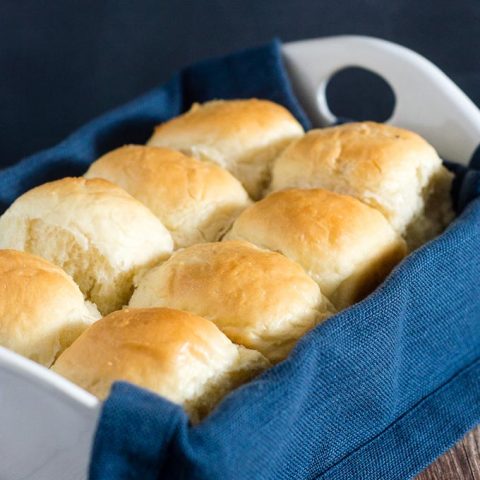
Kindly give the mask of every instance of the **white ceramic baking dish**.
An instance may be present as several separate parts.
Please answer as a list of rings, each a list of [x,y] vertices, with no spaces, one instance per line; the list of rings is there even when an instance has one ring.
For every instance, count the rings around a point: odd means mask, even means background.
[[[359,66],[379,74],[390,84],[396,96],[396,105],[389,123],[414,130],[429,140],[443,157],[466,165],[480,142],[480,112],[455,84],[429,61],[408,49],[382,40],[359,36],[339,36],[290,43],[283,46],[284,59],[296,93],[315,126],[327,126],[336,120],[328,108],[325,96],[325,88],[329,79],[335,72],[348,66]],[[78,480],[86,478],[90,451],[100,407],[96,398],[50,371],[18,355],[0,347],[0,480]]]

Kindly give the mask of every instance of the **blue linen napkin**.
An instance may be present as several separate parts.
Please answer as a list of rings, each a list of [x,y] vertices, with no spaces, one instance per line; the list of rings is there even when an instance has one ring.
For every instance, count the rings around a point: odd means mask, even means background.
[[[412,477],[480,421],[480,198],[480,172],[453,164],[448,165],[456,174],[454,197],[459,216],[443,235],[413,253],[397,267],[379,289],[362,302],[334,316],[305,336],[286,360],[227,396],[208,418],[193,428],[181,408],[165,399],[127,383],[117,383],[104,403],[93,447],[90,470],[90,480],[137,479],[332,479],[402,479]],[[192,102],[218,98],[266,97],[286,106],[308,129],[309,123],[294,97],[281,61],[280,46],[276,41],[265,46],[194,65],[177,74],[167,84],[85,126],[56,147],[40,153],[0,173],[0,209],[5,209],[16,197],[32,186],[63,176],[82,174],[93,160],[105,152],[122,144],[145,142],[155,124],[183,112]]]

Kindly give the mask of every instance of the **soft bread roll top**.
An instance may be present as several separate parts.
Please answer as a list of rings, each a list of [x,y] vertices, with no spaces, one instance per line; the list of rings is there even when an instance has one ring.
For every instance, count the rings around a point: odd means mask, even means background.
[[[263,190],[269,183],[271,163],[290,142],[303,134],[303,129],[293,116],[282,106],[266,100],[250,99],[248,100],[212,101],[202,104],[194,104],[188,112],[158,126],[148,143],[152,145],[177,149],[203,160],[218,164],[228,170],[241,181],[249,194],[255,199],[259,198]]]
[[[177,248],[201,242],[218,240],[223,233],[229,228],[235,218],[250,202],[246,192],[240,183],[227,171],[216,165],[198,160],[171,149],[154,147],[131,145],[119,148],[105,155],[91,165],[84,177],[90,178],[97,177],[106,179],[118,185],[149,208],[161,221],[171,233]]]
[[[56,361],[52,369],[102,399],[107,396],[113,382],[121,380],[128,381],[158,393],[172,401],[183,405],[193,420],[197,420],[208,412],[223,395],[236,386],[268,366],[268,362],[257,352],[236,346],[212,323],[200,317],[184,312],[168,309],[132,309],[128,308],[111,314],[97,322],[80,336]]]
[[[333,309],[316,284],[299,265],[280,254],[260,249],[249,243],[240,241],[226,241],[228,242],[199,244],[174,253],[167,261],[148,272],[141,280],[130,301],[131,307],[147,307],[158,306],[176,308],[194,313],[212,321],[234,342],[258,350],[273,362],[283,359],[302,335],[329,316]]]
[[[397,232],[404,236],[412,249],[439,234],[453,218],[450,191],[453,175],[444,168],[440,159],[432,146],[415,133],[389,125],[370,122],[363,122],[310,131],[301,139],[291,144],[275,162],[270,190],[274,191],[286,188],[314,188],[318,187],[353,196],[382,212]]]
[[[84,301],[83,295],[76,284],[63,270],[41,258],[27,253],[10,250],[0,250],[0,345],[14,351],[43,365],[49,367],[59,353],[71,344],[76,337],[100,316],[94,305]]]
[[[238,218],[225,238],[249,241],[263,248],[279,252],[299,263],[318,284],[324,295],[331,300],[337,309],[343,308],[359,300],[375,288],[406,253],[405,243],[394,231],[382,214],[359,201],[351,197],[320,189],[290,189],[273,193],[245,210]]]
[[[153,264],[169,255],[173,248],[173,242],[169,233],[157,218],[143,205],[117,186],[102,179],[67,178],[44,184],[27,192],[16,200],[0,219],[0,248],[12,248],[37,254],[61,267],[71,275],[87,298],[96,303],[100,311],[105,314],[127,303],[133,288],[133,276],[140,270]]]

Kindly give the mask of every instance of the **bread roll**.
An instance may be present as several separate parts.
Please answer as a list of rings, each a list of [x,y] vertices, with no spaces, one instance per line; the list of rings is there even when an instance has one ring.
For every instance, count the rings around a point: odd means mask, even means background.
[[[322,188],[353,196],[383,213],[397,232],[404,236],[412,250],[440,233],[453,218],[450,191],[453,175],[444,168],[436,152],[425,140],[415,133],[388,125],[371,122],[363,122],[310,131],[301,139],[290,145],[277,160],[273,168],[272,191],[287,188]]]
[[[298,339],[309,330],[329,316],[333,310],[318,286],[299,265],[280,254],[260,249],[249,243],[240,241],[226,241],[228,242],[199,244],[174,253],[166,262],[149,271],[142,279],[130,301],[131,307],[170,307],[188,311],[212,321],[234,342],[259,351],[271,361],[276,362],[285,358]]]
[[[17,199],[0,219],[0,248],[11,248],[37,254],[59,266],[71,275],[87,298],[96,303],[101,313],[105,314],[119,308],[128,302],[133,289],[133,277],[142,269],[150,266],[169,255],[174,246],[170,235],[158,219],[143,205],[120,188],[102,179],[66,178],[34,188]]]
[[[230,226],[238,215],[250,202],[247,194],[240,183],[227,171],[216,165],[198,160],[171,149],[163,148],[131,145],[117,149],[105,155],[92,164],[85,176],[89,178],[97,177],[106,179],[118,185],[144,204],[158,217],[170,232],[177,248],[184,247],[197,243],[217,240]]]
[[[0,345],[18,353],[48,367],[52,364],[57,355],[67,347],[92,323],[100,317],[95,305],[85,301],[77,285],[63,270],[41,258],[27,253],[10,250],[0,250]]]
[[[172,401],[183,405],[194,421],[202,417],[228,391],[268,366],[268,362],[260,353],[234,345],[212,322],[189,313],[171,309],[155,308],[151,309],[126,309],[112,313],[95,323],[78,338],[56,361],[52,369],[102,399],[107,396],[113,382],[121,380],[131,382],[160,394]]]
[[[405,243],[395,232],[382,214],[352,197],[347,196],[320,189],[290,189],[273,193],[245,210],[237,219],[225,239],[247,240],[263,248],[279,252],[299,263],[319,285],[323,294],[329,298],[337,309],[344,308],[361,299],[375,288],[406,253]]]
[[[227,169],[240,180],[252,198],[258,199],[269,182],[271,164],[274,158],[293,140],[302,136],[303,128],[284,107],[266,100],[250,99],[248,100],[213,101],[200,105],[195,103],[189,111],[157,127],[148,144],[155,146],[161,146],[177,149],[203,160],[215,163]]]

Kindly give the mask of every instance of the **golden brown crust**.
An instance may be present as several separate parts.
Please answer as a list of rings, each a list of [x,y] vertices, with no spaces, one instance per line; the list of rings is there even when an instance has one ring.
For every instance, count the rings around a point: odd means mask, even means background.
[[[284,358],[300,336],[328,317],[332,312],[332,308],[316,284],[299,265],[280,254],[260,249],[249,243],[241,241],[226,241],[228,242],[199,244],[177,252],[166,262],[151,270],[143,277],[130,302],[131,307],[169,307],[188,311],[213,321],[233,342],[258,350],[274,362]]]
[[[402,239],[396,234],[383,216],[377,211],[351,197],[320,189],[289,189],[274,193],[248,208],[239,216],[225,239],[236,239],[249,241],[261,247],[282,253],[302,265],[305,269],[319,285],[322,291],[338,309],[343,308],[356,301],[364,294],[362,284],[372,276],[378,280],[379,272],[389,271],[405,254],[406,248]],[[357,281],[360,274],[362,282]],[[369,281],[376,285],[377,281]]]
[[[158,126],[148,143],[152,145],[174,148],[185,152],[203,160],[215,163],[227,169],[240,180],[252,198],[259,198],[270,177],[270,167],[273,160],[290,142],[303,134],[303,129],[293,116],[283,107],[268,100],[250,99],[246,100],[213,101],[202,104],[194,104],[188,112]]]
[[[198,160],[171,149],[145,146],[130,145],[119,148],[108,153],[93,163],[85,175],[88,178],[103,178],[117,184],[150,209],[162,222],[171,233],[177,248],[207,241],[215,241],[226,231],[240,211],[250,203],[247,193],[238,181],[227,171],[216,165]]]
[[[352,195],[382,212],[398,233],[404,234],[410,223],[416,216],[425,214],[424,209],[426,201],[425,194],[440,171],[446,171],[432,146],[418,135],[410,131],[389,125],[370,122],[352,123],[330,128],[311,130],[302,139],[291,144],[275,162],[271,187],[272,191],[288,188],[323,188],[344,194]],[[449,202],[448,189],[446,189],[445,202]]]
[[[159,308],[138,309],[129,308],[112,313],[98,321],[82,334],[56,361],[52,369],[102,399],[107,396],[113,382],[122,380],[132,382],[162,395],[174,402],[182,404],[194,414],[206,391],[214,398],[222,388],[229,374],[238,369],[242,353],[212,322],[192,314],[173,309]],[[258,366],[264,359],[256,352],[250,352]]]
[[[50,366],[57,355],[70,344],[85,329],[100,316],[93,305],[86,304],[78,287],[71,278],[61,269],[41,258],[30,254],[13,250],[0,250],[0,345],[19,353],[46,366]]]
[[[119,187],[103,179],[65,178],[32,189],[17,199],[0,219],[0,247],[27,251],[41,256],[61,267],[73,277],[86,297],[96,303],[102,313],[107,313],[127,303],[131,293],[133,276],[140,270],[169,255],[173,248],[173,242],[169,233],[157,218],[143,205]]]

